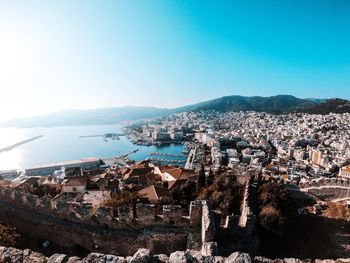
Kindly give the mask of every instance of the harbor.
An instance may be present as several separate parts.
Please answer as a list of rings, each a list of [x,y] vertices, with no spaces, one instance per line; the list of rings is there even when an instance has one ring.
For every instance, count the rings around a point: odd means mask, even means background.
[[[31,128],[0,128],[0,134],[3,139],[2,147],[6,146],[6,141],[23,143],[5,147],[7,150],[0,153],[0,171],[5,171],[15,169],[22,169],[42,164],[47,164],[69,160],[77,160],[93,156],[97,156],[104,160],[109,158],[118,157],[128,154],[128,158],[138,161],[144,160],[150,157],[158,157],[161,159],[184,159],[187,157],[176,157],[183,154],[184,144],[173,144],[144,146],[136,145],[125,136],[120,136],[123,132],[121,125],[98,125],[94,126],[77,126],[46,128],[45,127]],[[103,136],[107,134],[115,134],[119,136],[119,140],[115,140],[109,139],[106,141]],[[33,142],[27,143],[23,142],[23,138],[31,138]],[[94,137],[81,138],[80,136],[93,136],[98,135]],[[39,134],[43,136],[35,139]],[[157,156],[152,153],[161,154]]]

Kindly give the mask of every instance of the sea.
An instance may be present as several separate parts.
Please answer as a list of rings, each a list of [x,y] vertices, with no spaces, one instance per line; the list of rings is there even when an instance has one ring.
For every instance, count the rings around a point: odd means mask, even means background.
[[[47,128],[42,127],[34,128],[0,128],[0,149],[37,136],[43,135],[43,137],[37,139],[18,146],[10,150],[0,152],[0,170],[17,169],[22,169],[33,165],[50,163],[92,157],[108,158],[122,155],[134,150],[140,149],[135,153],[128,156],[136,161],[143,160],[150,157],[150,153],[156,152],[181,155],[184,147],[182,144],[173,144],[158,146],[138,146],[129,141],[126,136],[120,136],[119,140],[105,139],[102,137],[81,137],[79,136],[102,135],[108,133],[122,133],[122,125],[95,125],[93,126],[76,126],[54,127]],[[172,157],[169,159],[180,159],[185,157]]]

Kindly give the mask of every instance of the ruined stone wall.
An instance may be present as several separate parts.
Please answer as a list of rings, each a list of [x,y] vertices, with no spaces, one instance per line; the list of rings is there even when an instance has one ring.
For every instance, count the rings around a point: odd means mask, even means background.
[[[40,239],[45,239],[62,246],[72,247],[79,246],[91,251],[114,253],[125,255],[133,253],[140,247],[145,247],[156,253],[169,253],[170,251],[188,249],[202,250],[203,254],[217,254],[220,249],[217,244],[223,234],[234,238],[234,242],[223,239],[232,246],[238,247],[245,251],[254,251],[255,240],[252,236],[254,232],[255,216],[250,206],[249,184],[247,184],[244,196],[241,216],[232,216],[227,219],[229,222],[226,229],[220,229],[220,215],[213,212],[209,202],[200,200],[191,202],[188,215],[183,215],[183,210],[180,206],[172,205],[164,205],[161,214],[157,214],[154,205],[141,203],[137,204],[135,214],[132,207],[124,206],[119,208],[117,218],[113,215],[111,207],[101,207],[94,209],[92,205],[75,202],[56,202],[49,198],[36,196],[13,189],[5,188],[0,188],[0,221],[15,227],[21,232],[29,236]],[[253,240],[253,245],[245,240]]]
[[[251,181],[248,181],[246,185],[243,198],[242,209],[241,215],[239,219],[239,225],[240,231],[243,235],[247,236],[251,235],[254,230],[256,222],[256,216],[251,206],[252,201],[251,199],[251,195],[250,191],[252,190],[251,187]]]
[[[124,255],[129,255],[136,252],[139,247],[146,247],[155,253],[169,253],[175,250],[191,248],[200,250],[202,246],[200,235],[201,224],[195,224],[202,216],[201,212],[196,214],[195,211],[202,211],[200,202],[194,202],[190,207],[192,213],[183,217],[181,207],[168,205],[163,207],[163,214],[157,216],[154,205],[144,204],[137,204],[135,217],[131,207],[121,207],[118,217],[114,217],[110,207],[101,207],[94,211],[91,205],[86,205],[78,203],[56,203],[45,197],[40,197],[11,189],[0,189],[0,221],[8,225],[16,227],[18,231],[34,238],[50,241],[64,247],[82,247],[90,251],[95,251],[103,253],[114,253]]]
[[[299,187],[302,188],[318,187],[325,186],[335,186],[339,187],[350,188],[350,180],[349,180],[345,178],[318,178],[316,179],[312,179],[311,181],[303,183],[300,183]]]
[[[241,215],[231,215],[226,217],[226,221],[223,227],[221,227],[216,235],[216,239],[218,244],[219,254],[222,255],[227,255],[233,251],[241,251],[248,252],[254,254],[256,253],[259,245],[259,239],[255,230],[256,221],[256,217],[255,212],[252,206],[256,201],[253,193],[257,190],[253,186],[252,180],[249,180],[246,185],[244,193],[241,211]]]
[[[314,179],[309,182],[304,183],[300,184],[299,188],[291,188],[289,192],[296,192],[300,191],[300,192],[308,195],[309,197],[314,198],[316,197],[326,201],[336,201],[349,198],[350,200],[350,182],[348,179],[340,178],[322,178],[318,179]]]
[[[96,225],[102,225],[117,229],[126,228],[141,229],[145,227],[149,227],[154,225],[191,227],[200,229],[200,225],[192,223],[201,217],[201,203],[193,203],[190,208],[193,211],[197,209],[200,214],[193,213],[188,216],[182,216],[182,210],[181,206],[169,205],[164,206],[161,216],[156,214],[156,210],[154,205],[141,203],[136,205],[136,212],[134,215],[132,207],[126,206],[119,209],[118,217],[114,217],[111,207],[100,207],[96,209],[91,205],[77,202],[70,202],[54,201],[46,197],[41,197],[13,189],[7,188],[0,188],[0,199],[16,207],[28,209],[42,214],[75,222]]]

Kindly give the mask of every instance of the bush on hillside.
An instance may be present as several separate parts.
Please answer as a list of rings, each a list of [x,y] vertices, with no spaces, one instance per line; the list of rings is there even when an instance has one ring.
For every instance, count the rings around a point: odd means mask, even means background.
[[[3,246],[11,247],[15,247],[18,242],[20,239],[20,235],[21,234],[17,233],[16,229],[11,227],[0,224],[0,245]]]

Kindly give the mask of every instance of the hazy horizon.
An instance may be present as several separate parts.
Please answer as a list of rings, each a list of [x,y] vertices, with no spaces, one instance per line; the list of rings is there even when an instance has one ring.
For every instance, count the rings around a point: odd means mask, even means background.
[[[301,98],[328,98],[337,97],[350,99],[350,38],[347,33],[350,26],[350,2],[342,1],[251,1],[247,2],[233,1],[136,1],[52,1],[48,2],[5,0],[0,2],[0,80],[2,102],[0,106],[0,121],[16,118],[35,116],[71,109],[91,109],[111,107],[138,106],[173,108],[230,95],[255,96],[291,95]]]
[[[152,106],[152,105],[147,106],[143,105],[126,105],[116,106],[88,108],[71,108],[63,109],[55,111],[40,113],[41,114],[30,115],[23,117],[17,117],[10,119],[0,120],[0,124],[5,122],[9,120],[20,119],[24,119],[33,117],[37,117],[58,113],[70,112],[75,111],[84,111],[104,109],[115,108],[145,108],[166,109],[173,109],[180,108],[184,106],[188,106],[194,104],[200,103],[206,101],[199,101],[193,103],[184,105],[180,105],[173,107],[160,107],[156,105]],[[313,97],[315,98],[301,98],[299,99],[313,100],[313,99],[317,100],[332,99],[330,98],[317,98]],[[243,96],[246,97],[271,97],[269,96],[263,96],[254,95],[250,96]],[[242,96],[244,95],[235,94],[233,95],[226,95],[222,97],[238,96]],[[290,95],[288,94],[276,94],[271,96],[286,95]],[[215,99],[220,99],[218,98],[210,98],[212,99],[208,99],[208,101]],[[345,98],[341,98],[339,99],[343,99]]]

